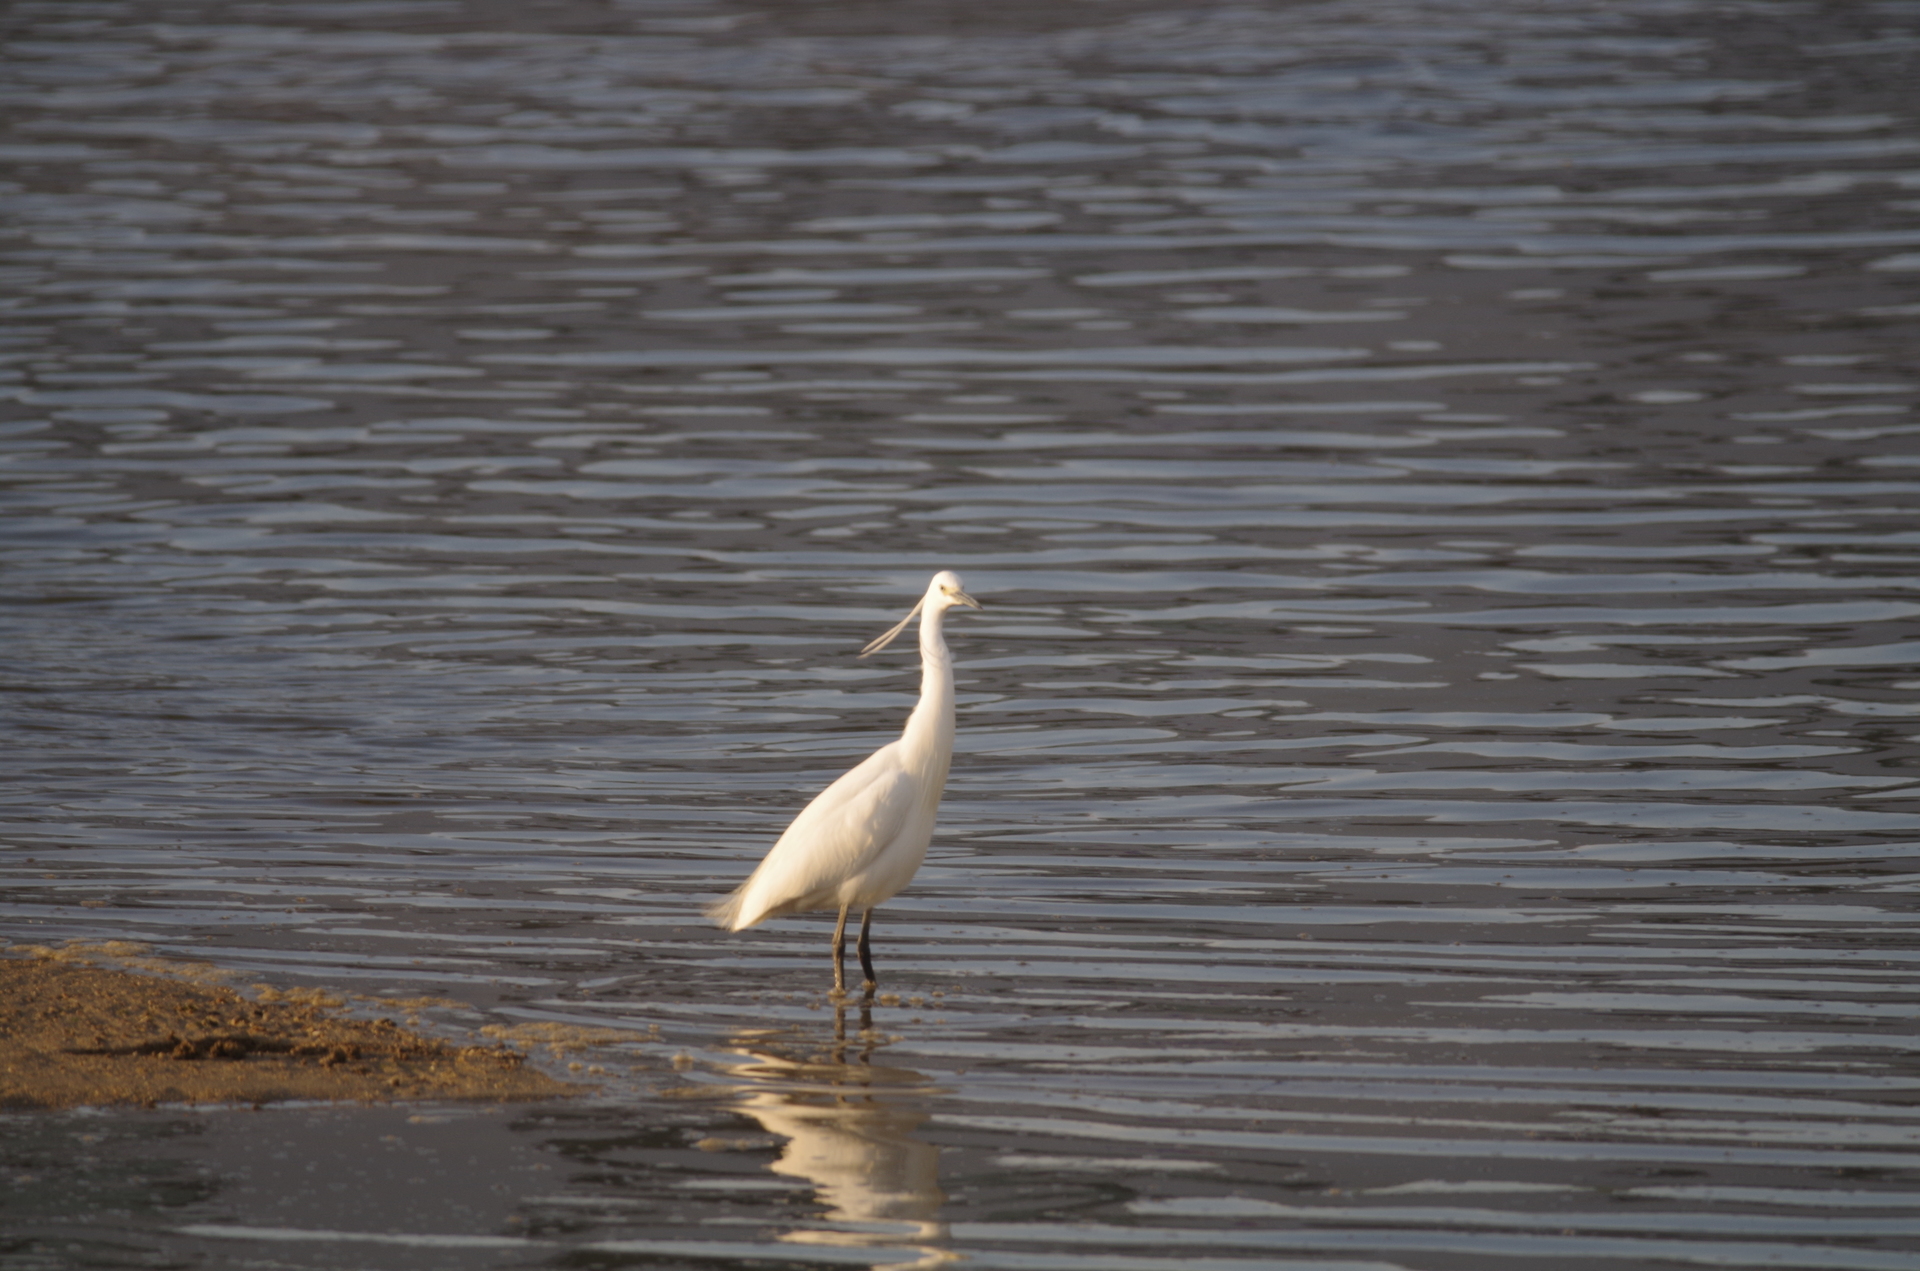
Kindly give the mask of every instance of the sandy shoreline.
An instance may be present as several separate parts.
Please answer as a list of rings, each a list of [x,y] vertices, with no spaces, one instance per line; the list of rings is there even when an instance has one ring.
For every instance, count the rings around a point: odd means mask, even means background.
[[[520,1100],[562,1097],[578,1091],[526,1065],[521,1052],[507,1045],[463,1046],[416,1034],[391,1019],[359,1019],[342,1013],[343,1001],[320,993],[284,995],[265,990],[250,998],[190,964],[147,963],[134,970],[96,964],[89,951],[112,958],[119,950],[36,949],[23,956],[0,957],[0,1109],[52,1109],[94,1105],[253,1104],[284,1101]]]

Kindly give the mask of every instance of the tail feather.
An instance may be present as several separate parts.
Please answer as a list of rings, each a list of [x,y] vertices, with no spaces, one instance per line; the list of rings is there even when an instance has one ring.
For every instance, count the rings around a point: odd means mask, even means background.
[[[705,907],[704,915],[716,925],[729,931],[736,931],[753,924],[741,920],[746,889],[744,884],[727,896]]]

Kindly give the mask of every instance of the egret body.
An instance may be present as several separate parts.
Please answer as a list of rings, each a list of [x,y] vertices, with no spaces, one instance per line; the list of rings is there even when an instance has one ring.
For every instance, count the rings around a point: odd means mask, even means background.
[[[848,913],[857,908],[862,914],[857,949],[868,993],[876,987],[869,942],[872,909],[900,891],[914,877],[930,842],[951,759],[954,735],[954,687],[952,663],[943,635],[944,614],[955,606],[981,609],[951,570],[935,574],[922,598],[901,622],[865,647],[862,658],[885,647],[920,614],[921,695],[900,736],[829,785],[792,822],[750,877],[726,898],[707,908],[707,917],[731,932],[751,927],[767,919],[809,910],[838,909],[833,941],[834,992],[844,994],[844,934]]]

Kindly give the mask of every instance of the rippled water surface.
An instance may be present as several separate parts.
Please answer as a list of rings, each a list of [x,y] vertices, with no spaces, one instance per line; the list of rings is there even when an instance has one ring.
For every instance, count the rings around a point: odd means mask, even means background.
[[[545,1107],[12,1116],[0,1123],[8,1267],[972,1267],[1090,1271],[1674,1266],[1920,1268],[1920,770],[1920,417],[1920,6],[1675,0],[976,4],[633,0],[20,0],[6,7],[0,229],[6,809],[0,920],[13,944],[125,938],[277,985],[440,1000],[423,1026],[598,1042],[540,1052],[593,1095]],[[988,606],[949,624],[960,672],[959,751],[929,862],[876,922],[879,999],[828,1004],[827,914],[728,937],[701,921],[813,792],[896,730],[917,686],[912,649],[854,657],[945,566]]]

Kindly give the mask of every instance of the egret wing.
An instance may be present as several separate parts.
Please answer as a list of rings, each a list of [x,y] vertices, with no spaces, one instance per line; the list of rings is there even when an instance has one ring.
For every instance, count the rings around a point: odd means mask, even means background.
[[[797,816],[747,882],[729,898],[710,911],[713,918],[736,931],[777,915],[830,905],[837,886],[864,870],[905,828],[919,799],[921,782],[903,766],[895,742],[883,748],[830,785]]]

